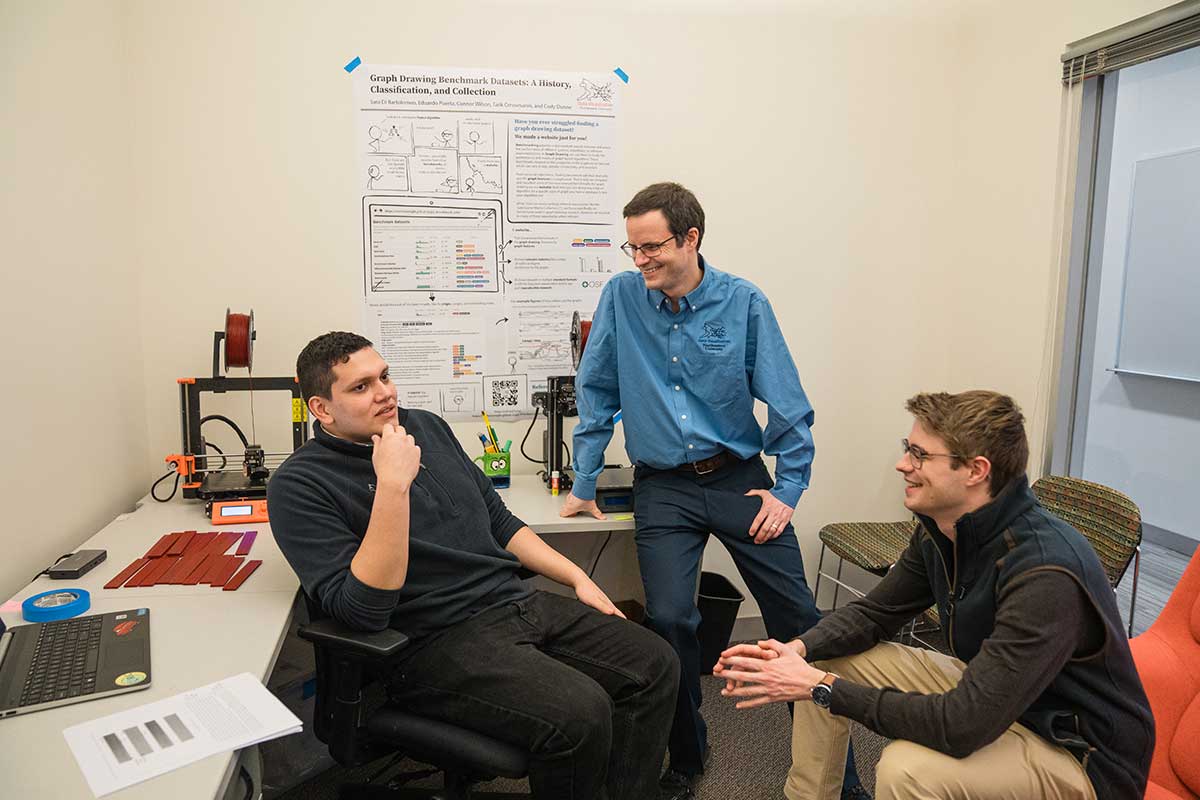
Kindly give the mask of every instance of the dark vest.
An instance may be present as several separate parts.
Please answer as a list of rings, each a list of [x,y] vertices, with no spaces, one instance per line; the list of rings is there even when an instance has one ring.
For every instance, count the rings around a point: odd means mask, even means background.
[[[1144,791],[1154,744],[1154,726],[1149,704],[1136,671],[1110,584],[1094,550],[1081,533],[1040,506],[1023,475],[1009,484],[992,502],[956,522],[956,542],[952,544],[929,518],[920,517],[923,527],[919,548],[937,601],[940,620],[953,656],[969,663],[995,628],[996,602],[1006,583],[1032,570],[1049,569],[1068,573],[1083,587],[1104,627],[1106,640],[1097,653],[1076,654],[1017,721],[1052,742],[1066,748],[1082,762],[1099,798],[1136,798]]]

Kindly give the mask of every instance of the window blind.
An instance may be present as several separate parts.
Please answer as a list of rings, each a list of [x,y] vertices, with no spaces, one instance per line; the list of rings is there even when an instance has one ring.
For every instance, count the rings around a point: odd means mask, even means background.
[[[1200,0],[1186,0],[1161,10],[1070,44],[1062,56],[1063,69],[1062,80],[1067,85],[1200,45]]]

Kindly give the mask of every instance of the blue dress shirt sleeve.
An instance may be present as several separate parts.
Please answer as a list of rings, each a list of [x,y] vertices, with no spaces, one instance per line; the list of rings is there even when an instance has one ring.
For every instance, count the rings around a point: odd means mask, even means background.
[[[763,437],[763,453],[776,457],[775,482],[771,495],[794,509],[803,491],[808,488],[815,450],[811,430],[814,419],[814,411],[801,385],[798,372],[770,304],[762,295],[756,294],[750,305],[748,325],[747,360],[752,358],[750,392],[768,406],[768,420]]]
[[[573,464],[575,472],[572,493],[581,500],[594,500],[596,480],[603,468],[606,448],[611,439],[614,425],[612,418],[620,408],[620,394],[618,376],[615,305],[613,286],[611,280],[604,288],[593,318],[587,345],[576,376],[576,400],[579,416],[573,438],[575,448]]]

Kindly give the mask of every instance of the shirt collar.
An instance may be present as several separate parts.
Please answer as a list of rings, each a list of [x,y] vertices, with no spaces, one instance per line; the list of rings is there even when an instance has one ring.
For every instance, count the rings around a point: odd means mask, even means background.
[[[969,544],[980,546],[1006,530],[1016,518],[1036,504],[1036,499],[1030,488],[1027,477],[1023,474],[1009,482],[993,500],[978,509],[962,516],[955,522],[957,545]],[[922,515],[917,515],[929,532],[940,531],[933,519]]]
[[[702,274],[701,283],[692,291],[680,298],[680,309],[688,307],[697,308],[709,292],[716,279],[712,274],[715,270],[708,265],[702,255],[698,254],[698,261]],[[651,290],[647,289],[647,296],[651,306],[657,310],[661,310],[663,303],[669,299],[661,290]]]
[[[341,438],[324,430],[319,421],[313,420],[313,438],[322,445],[332,450],[356,457],[370,459],[373,455],[373,444],[356,442]],[[398,407],[398,423],[403,427],[407,421],[408,411],[402,407]]]

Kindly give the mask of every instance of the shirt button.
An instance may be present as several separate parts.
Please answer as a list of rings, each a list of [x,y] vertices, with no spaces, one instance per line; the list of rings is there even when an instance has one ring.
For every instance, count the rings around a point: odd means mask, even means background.
[[[688,415],[684,414],[680,416],[682,420],[686,420]]]
[[[690,310],[694,312],[697,311],[699,307],[697,306],[692,306]]]
[[[688,444],[688,448],[689,450],[694,448],[694,445],[692,444]]]
[[[673,356],[672,358],[672,362],[676,362],[678,361],[678,357],[677,356]]]
[[[674,324],[672,328],[677,330],[679,326],[677,325],[679,324]]]
[[[680,391],[681,389],[682,388],[678,385],[674,386],[674,388],[675,391]]]

